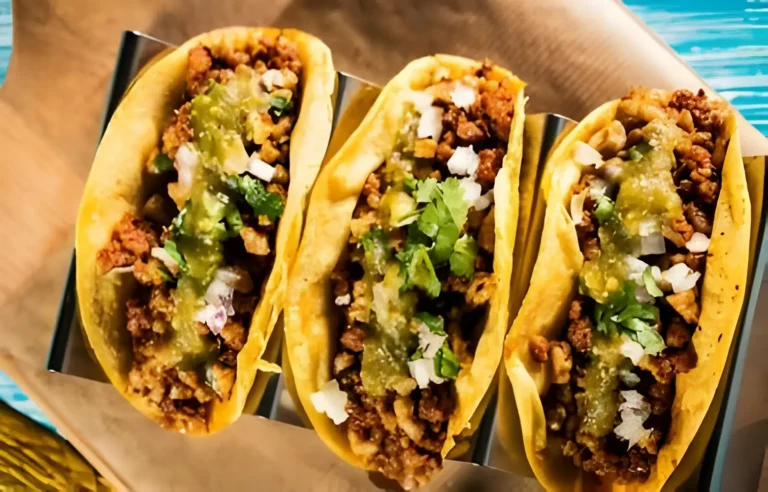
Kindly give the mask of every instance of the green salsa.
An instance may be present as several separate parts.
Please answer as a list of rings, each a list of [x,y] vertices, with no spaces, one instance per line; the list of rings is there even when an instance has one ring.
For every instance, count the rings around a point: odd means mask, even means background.
[[[621,369],[629,369],[624,365],[629,362],[620,352],[619,348],[622,342],[620,338],[595,334],[593,340],[593,346],[583,380],[585,392],[576,395],[581,401],[579,405],[580,429],[595,437],[600,437],[608,434],[614,429],[614,420],[618,410],[619,403],[618,398],[619,376]]]

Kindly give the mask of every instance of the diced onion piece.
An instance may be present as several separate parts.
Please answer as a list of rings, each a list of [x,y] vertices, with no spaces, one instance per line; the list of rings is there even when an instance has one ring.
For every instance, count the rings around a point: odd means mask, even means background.
[[[235,269],[228,267],[223,267],[216,270],[215,279],[220,280],[237,291],[243,293],[247,293],[253,289],[253,284],[249,273],[243,269]]]
[[[259,152],[254,152],[249,159],[247,167],[247,172],[267,183],[271,182],[274,176],[276,168],[259,159]]]
[[[630,256],[626,256],[626,263],[629,270],[629,275],[638,274],[642,274],[645,269],[649,266],[646,262]]]
[[[641,415],[645,415],[646,418],[650,416],[651,406],[640,393],[635,390],[628,390],[619,392],[625,401],[619,406],[619,412],[630,409],[639,411]]]
[[[639,361],[645,354],[643,346],[623,335],[622,337],[623,342],[619,348],[621,354],[626,357],[632,361],[633,365],[638,365]]]
[[[423,114],[425,110],[431,107],[434,100],[434,96],[428,92],[420,91],[411,91],[408,95],[408,99],[413,103],[417,111]]]
[[[204,296],[204,299],[208,305],[211,305],[216,307],[223,306],[227,315],[231,316],[235,314],[232,304],[232,300],[234,288],[216,277],[209,285]]]
[[[276,69],[269,69],[261,76],[261,80],[267,91],[272,91],[273,86],[282,87],[284,86],[284,77],[281,71]]]
[[[310,394],[310,399],[317,412],[326,414],[333,421],[336,426],[348,420],[348,415],[345,409],[348,397],[347,393],[341,390],[337,380],[331,379],[322,387],[320,391]]]
[[[485,209],[493,203],[494,199],[494,195],[493,190],[489,190],[486,194],[482,195],[474,202],[473,206],[475,210],[480,211]]]
[[[212,333],[216,335],[220,334],[227,321],[227,308],[222,305],[218,305],[208,304],[197,312],[195,318],[196,321],[206,324]]]
[[[590,182],[590,185],[588,189],[591,197],[596,200],[612,191],[612,186],[606,181],[597,177],[593,177]]]
[[[648,236],[652,234],[660,231],[659,223],[655,220],[646,220],[639,223],[638,232],[640,236]]]
[[[195,171],[198,161],[198,154],[194,148],[188,142],[179,147],[176,153],[175,158],[176,167],[178,172],[178,182],[180,187],[185,190],[191,187],[194,177]]]
[[[344,294],[346,295],[336,297],[334,303],[335,301],[335,305],[340,306],[344,306],[349,305],[351,301],[351,297],[350,294]]]
[[[418,335],[419,341],[419,348],[422,352],[424,358],[433,359],[443,345],[447,335],[432,333],[425,323],[420,323]]]
[[[178,274],[179,270],[179,265],[177,261],[163,248],[159,247],[153,247],[150,252],[151,256],[156,258],[160,260],[173,275]]]
[[[636,390],[630,390],[620,392],[622,396],[625,400],[619,408],[621,415],[622,422],[614,429],[614,433],[619,437],[629,442],[628,450],[643,438],[649,434],[651,430],[643,428],[643,423],[649,418],[651,411],[651,406]]]
[[[578,164],[585,166],[593,165],[597,168],[600,168],[604,162],[601,153],[586,143],[579,141],[575,143],[573,155],[573,160]]]
[[[707,251],[709,247],[710,243],[710,239],[704,234],[699,232],[695,232],[692,236],[690,240],[685,245],[688,250],[693,253],[702,253]]]
[[[446,380],[436,374],[433,359],[422,358],[417,360],[408,362],[409,370],[411,375],[416,381],[419,387],[423,389],[427,387],[431,381],[438,385],[444,382]]]
[[[463,197],[464,201],[471,205],[475,203],[481,196],[482,190],[482,186],[471,178],[464,178],[460,180],[460,186],[464,192],[464,196]]]
[[[663,254],[666,252],[664,238],[661,232],[655,232],[645,236],[641,236],[640,252],[641,256]]]
[[[688,267],[685,263],[678,263],[662,273],[662,278],[671,285],[674,293],[677,293],[692,289],[696,284],[701,275],[699,272],[695,272]]]
[[[655,298],[648,292],[647,288],[643,285],[638,285],[635,290],[635,298],[638,302],[648,304],[652,304],[655,302]],[[641,281],[642,283],[642,277],[640,277]]]
[[[451,100],[457,107],[468,110],[475,101],[476,97],[474,89],[463,84],[457,84],[456,86],[450,94]]]
[[[570,206],[570,210],[571,216],[573,223],[577,225],[581,223],[584,216],[583,211],[584,203],[586,198],[587,192],[586,190],[582,190],[582,192],[575,194],[571,197]]]
[[[622,173],[622,170],[620,166],[615,164],[610,164],[602,167],[602,173],[606,180],[612,183],[617,182],[619,177]]]
[[[134,270],[134,265],[128,265],[130,266],[116,267],[112,268],[109,272],[110,273],[112,272],[120,274],[125,273],[132,273]]]
[[[417,130],[417,137],[421,139],[431,137],[435,140],[439,140],[441,135],[443,126],[442,123],[443,109],[435,106],[430,106],[421,111],[421,116],[419,120],[419,124]]]
[[[454,152],[447,162],[448,169],[452,174],[461,175],[466,175],[473,176],[479,165],[479,156],[474,151],[471,145],[468,147],[458,147]]]

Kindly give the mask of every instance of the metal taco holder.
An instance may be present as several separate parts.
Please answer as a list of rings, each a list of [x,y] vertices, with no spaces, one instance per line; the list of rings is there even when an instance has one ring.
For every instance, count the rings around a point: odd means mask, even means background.
[[[698,490],[719,490],[730,431],[732,427],[751,326],[763,275],[762,267],[768,254],[761,246],[765,224],[764,215],[752,235],[757,245],[754,262],[755,266],[742,314],[741,326],[733,342],[730,367],[726,368],[722,384],[726,384],[724,401],[721,406],[714,431],[701,466],[702,472],[698,479]],[[50,346],[46,364],[47,370],[107,383],[106,377],[94,359],[80,326],[75,287],[75,263],[73,254]],[[102,117],[102,134],[123,95],[130,87],[132,81],[150,61],[173,46],[165,42],[136,31],[124,31]],[[497,437],[496,397],[494,393],[471,440],[471,447],[462,461],[471,461],[461,466],[478,465],[491,468],[509,469]],[[269,378],[257,408],[247,409],[261,417],[301,427],[303,423],[285,387],[283,374],[264,376]],[[333,133],[330,148],[347,138],[348,134],[340,135],[335,131],[342,115],[356,96],[364,91],[371,104],[380,89],[351,75],[339,72],[334,106]],[[543,122],[543,137],[540,142],[539,173],[550,150],[572,120],[556,114],[530,115]],[[516,488],[540,488],[534,479],[499,471],[494,478]],[[695,474],[691,479],[696,482]]]

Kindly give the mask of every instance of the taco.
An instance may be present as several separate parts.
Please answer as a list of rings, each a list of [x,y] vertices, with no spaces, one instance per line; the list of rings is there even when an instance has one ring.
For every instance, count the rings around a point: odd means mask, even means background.
[[[725,102],[685,90],[671,91],[635,89],[628,96],[595,109],[558,147],[551,157],[543,185],[547,206],[541,246],[528,293],[505,341],[505,362],[520,418],[525,452],[537,478],[547,489],[577,489],[599,484],[615,487],[623,485],[658,491],[681,460],[705,416],[721,376],[739,316],[747,274],[750,227],[750,205],[734,113]]]
[[[502,344],[507,325],[512,258],[518,212],[518,185],[524,112],[523,82],[497,66],[452,56],[438,55],[414,60],[386,86],[363,122],[320,174],[312,194],[305,232],[286,301],[285,328],[290,363],[298,397],[320,437],[342,458],[362,468],[379,472],[408,488],[428,482],[465,428],[492,382],[501,357]]]
[[[306,197],[319,170],[330,135],[335,74],[329,50],[320,40],[296,30],[239,27],[218,30],[193,38],[157,62],[137,80],[115,112],[99,146],[83,197],[77,223],[77,291],[84,332],[109,380],[135,407],[169,429],[194,434],[211,433],[234,421],[241,413],[258,370],[280,370],[261,357],[280,313],[288,275],[299,243]]]

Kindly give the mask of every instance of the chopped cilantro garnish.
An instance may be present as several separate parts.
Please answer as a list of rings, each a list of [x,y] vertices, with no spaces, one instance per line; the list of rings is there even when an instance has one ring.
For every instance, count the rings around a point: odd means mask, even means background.
[[[227,208],[225,219],[229,228],[229,232],[231,237],[235,237],[239,235],[241,230],[243,226],[242,218],[237,208],[234,204],[230,204]]]
[[[651,149],[651,146],[647,143],[643,142],[629,148],[628,151],[629,156],[632,161],[637,162],[641,160]]]
[[[435,298],[440,294],[441,284],[437,277],[426,246],[422,244],[407,244],[405,248],[396,255],[401,264],[401,271],[404,275],[405,280],[402,289],[407,289],[413,287],[418,287],[425,291],[430,297]]]
[[[172,220],[171,227],[171,232],[175,234],[183,234],[186,232],[184,226],[184,220],[187,213],[187,206],[185,205],[181,210],[177,216]]]
[[[248,204],[252,207],[256,215],[266,215],[270,220],[274,220],[282,215],[284,209],[284,205],[280,196],[275,193],[267,192],[261,182],[247,175],[239,177],[238,188]]]
[[[171,283],[175,282],[175,279],[166,268],[165,266],[162,266],[158,268],[158,270],[159,274],[163,280],[163,281],[167,283]]]
[[[455,379],[459,373],[460,367],[459,362],[456,356],[452,351],[446,341],[437,353],[434,359],[435,371],[439,377]]]
[[[422,322],[429,328],[430,332],[441,335],[445,335],[444,326],[444,322],[443,318],[438,316],[434,316],[426,312],[419,312],[414,314],[413,318]]]
[[[173,160],[168,156],[164,154],[158,154],[154,160],[154,167],[159,173],[163,173],[172,170],[174,166]]]
[[[449,223],[441,226],[435,238],[435,243],[431,252],[434,259],[438,264],[449,260],[454,252],[454,247],[457,242],[460,233],[458,227],[453,223]]]
[[[438,189],[438,184],[436,178],[429,178],[422,181],[417,181],[413,196],[418,203],[428,203],[433,200]]]
[[[411,361],[415,361],[420,359],[423,358],[423,352],[421,349],[417,349],[414,353],[410,358]]]
[[[406,174],[404,178],[403,183],[406,188],[411,191],[415,191],[417,189],[419,181],[412,175],[410,174]]]
[[[644,270],[643,275],[643,279],[644,285],[647,291],[651,296],[656,297],[662,297],[663,293],[657,285],[653,275],[652,267],[649,266]]]
[[[461,229],[466,221],[469,205],[464,199],[464,192],[457,178],[448,178],[441,184],[442,198],[456,225]]]
[[[606,304],[595,303],[593,317],[596,323],[596,331],[607,335],[616,334],[625,334],[642,345],[646,353],[657,354],[664,348],[664,341],[652,325],[659,319],[659,311],[655,306],[638,302],[635,297],[635,281],[625,281],[622,292],[613,295]]]
[[[293,106],[293,102],[283,97],[279,96],[274,96],[270,98],[270,105],[271,109],[275,116],[280,117],[286,112],[290,111]]]
[[[186,262],[181,254],[178,250],[176,242],[173,240],[169,239],[164,243],[164,248],[168,253],[176,262],[179,266],[180,271],[183,273],[188,273],[188,266]]]
[[[597,207],[595,210],[595,215],[600,223],[603,223],[608,220],[614,211],[614,202],[610,198],[603,196],[598,201]]]
[[[477,253],[477,244],[471,236],[465,235],[456,241],[453,252],[450,257],[450,264],[451,272],[458,276],[468,278],[472,277],[474,273],[474,266]]]

